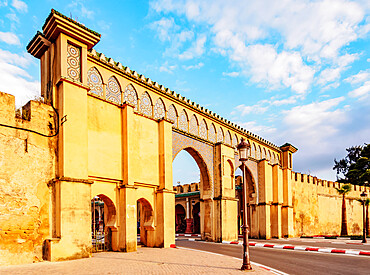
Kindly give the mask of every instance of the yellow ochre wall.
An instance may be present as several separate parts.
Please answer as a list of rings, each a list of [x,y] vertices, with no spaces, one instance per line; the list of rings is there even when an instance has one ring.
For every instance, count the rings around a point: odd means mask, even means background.
[[[42,246],[44,239],[50,235],[50,201],[48,181],[55,177],[55,159],[56,139],[43,137],[34,133],[0,126],[0,265],[32,263],[43,260]],[[54,115],[52,108],[39,102],[31,101],[23,108],[23,119],[15,116],[15,105],[14,96],[0,92],[0,123],[7,125],[28,129],[49,135],[50,131],[48,123],[54,121],[49,117]]]
[[[334,187],[339,188],[340,184],[335,182],[321,180],[311,176],[299,173],[291,172],[292,181],[294,212],[294,232],[296,236],[329,235],[340,235],[341,227],[342,196],[338,194]],[[361,203],[355,200],[360,198],[360,195],[366,188],[352,185],[352,191],[346,197],[347,222],[348,234],[353,235],[362,235],[362,207]],[[365,191],[369,192],[368,186]]]

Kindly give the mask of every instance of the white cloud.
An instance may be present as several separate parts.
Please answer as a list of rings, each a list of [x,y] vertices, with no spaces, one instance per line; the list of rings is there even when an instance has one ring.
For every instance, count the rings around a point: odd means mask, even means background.
[[[204,35],[199,36],[196,41],[194,41],[192,46],[188,49],[179,55],[179,59],[186,60],[192,59],[198,57],[199,57],[204,53],[205,49],[206,36]]]
[[[360,98],[358,99],[363,100],[367,98],[370,94],[370,80],[368,81],[367,81],[360,87],[348,93],[349,96],[351,97]]]
[[[14,95],[16,100],[16,106],[22,106],[30,100],[40,95],[40,82],[33,80],[31,76],[23,69],[29,66],[32,62],[30,57],[25,53],[23,55],[19,55],[6,51],[0,49],[0,91]]]
[[[285,99],[278,100],[275,100],[270,103],[273,106],[279,106],[291,104],[295,104],[297,101],[297,97],[293,96]]]
[[[256,114],[262,114],[266,112],[268,108],[267,106],[262,106],[259,102],[258,104],[249,106],[242,104],[235,107],[235,111],[232,112],[233,115],[245,116],[245,115],[253,113]]]
[[[232,77],[237,77],[241,74],[238,72],[228,72],[230,73],[223,72],[222,75]]]
[[[20,41],[17,35],[11,32],[0,32],[0,41],[2,41],[8,44],[13,45],[20,45]]]
[[[200,62],[194,65],[191,65],[187,66],[183,65],[182,68],[186,70],[190,70],[199,69],[203,67],[204,65],[204,63]]]
[[[357,74],[349,77],[345,79],[345,81],[351,83],[352,85],[365,82],[365,81],[370,80],[370,69],[368,69],[364,71],[361,71]]]
[[[251,122],[237,122],[237,124],[248,131],[261,136],[264,136],[272,134],[276,132],[276,128],[270,126],[266,126],[257,124],[257,122],[253,121],[249,121]]]
[[[6,14],[6,17],[10,20],[16,23],[19,23],[19,19],[15,13],[8,13],[10,14]]]
[[[11,5],[18,11],[21,12],[26,12],[28,11],[28,7],[26,3],[22,1],[18,0],[13,0]]]
[[[173,74],[173,72],[177,67],[177,65],[168,65],[168,64],[167,60],[161,67],[160,65],[159,71],[162,72],[166,72],[172,74]]]
[[[359,3],[343,0],[301,1],[288,0],[280,3],[272,0],[251,1],[247,2],[242,0],[233,1],[233,5],[221,0],[206,0],[202,1],[186,0],[157,0],[151,2],[151,6],[157,13],[184,15],[192,24],[205,25],[210,29],[210,34],[215,45],[212,50],[223,55],[227,55],[234,64],[239,65],[244,73],[251,77],[252,81],[274,89],[287,87],[300,94],[307,92],[314,80],[313,75],[321,70],[325,70],[316,80],[322,85],[340,79],[342,73],[354,60],[353,56],[347,54],[343,48],[353,41],[365,36],[369,29],[369,24],[362,24],[369,5],[364,1]],[[337,61],[348,59],[345,66]],[[270,45],[272,39],[276,41],[276,45]]]

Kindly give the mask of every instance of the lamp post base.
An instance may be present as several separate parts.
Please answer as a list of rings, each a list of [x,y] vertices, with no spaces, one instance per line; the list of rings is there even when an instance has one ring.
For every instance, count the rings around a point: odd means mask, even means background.
[[[250,264],[243,264],[241,268],[241,270],[252,270],[252,268]]]

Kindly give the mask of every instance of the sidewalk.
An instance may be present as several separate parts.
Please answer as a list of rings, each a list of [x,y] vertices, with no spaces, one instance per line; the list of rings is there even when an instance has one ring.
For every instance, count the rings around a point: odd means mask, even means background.
[[[240,269],[242,261],[228,256],[224,256],[198,251],[176,248],[169,248],[165,249],[144,247],[135,252],[129,253],[111,252],[95,253],[92,258],[88,258],[62,262],[45,262],[23,265],[0,267],[0,274],[25,274],[29,275],[34,274],[75,274],[73,275],[82,274],[244,274]],[[252,274],[273,274],[260,266],[252,265],[253,269]]]

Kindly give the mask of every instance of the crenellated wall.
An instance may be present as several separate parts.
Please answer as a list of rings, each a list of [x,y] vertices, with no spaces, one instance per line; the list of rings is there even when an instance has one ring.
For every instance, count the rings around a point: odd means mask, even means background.
[[[23,119],[15,111],[15,103],[14,96],[0,92],[0,148],[0,265],[27,263],[42,261],[42,247],[44,239],[51,234],[49,227],[49,194],[48,181],[55,177],[55,137],[45,137],[30,131],[34,131],[46,135],[52,135],[53,131],[49,126],[55,125],[53,119],[55,114],[50,106],[35,101],[31,101],[23,107]],[[31,130],[25,131],[3,126],[6,125]]]
[[[341,183],[323,180],[317,178],[309,175],[291,172],[293,195],[294,217],[294,231],[296,236],[309,235],[323,235],[327,234],[334,235],[340,235],[341,223],[342,196],[338,194],[335,187],[340,189]],[[346,197],[347,222],[348,230],[348,234],[362,234],[362,204],[355,199],[360,198],[360,193],[365,190],[369,192],[369,187],[356,186],[352,185],[352,191]]]

